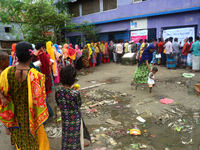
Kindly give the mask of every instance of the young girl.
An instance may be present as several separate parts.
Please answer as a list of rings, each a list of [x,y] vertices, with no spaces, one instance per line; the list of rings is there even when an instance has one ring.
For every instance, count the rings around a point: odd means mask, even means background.
[[[62,150],[69,150],[67,149],[74,150],[84,150],[84,146],[88,146],[89,144],[88,143],[84,143],[84,139],[83,138],[90,140],[90,136],[82,118],[81,112],[79,108],[81,107],[81,101],[80,92],[76,91],[71,88],[74,83],[75,83],[76,77],[76,72],[74,68],[70,65],[69,66],[62,68],[60,74],[60,82],[62,83],[63,87],[57,89],[55,95],[56,100],[57,104],[60,108],[62,116]]]
[[[152,93],[152,88],[155,84],[155,81],[154,76],[158,71],[158,70],[155,66],[149,74],[148,81],[149,87],[149,91],[151,95]]]

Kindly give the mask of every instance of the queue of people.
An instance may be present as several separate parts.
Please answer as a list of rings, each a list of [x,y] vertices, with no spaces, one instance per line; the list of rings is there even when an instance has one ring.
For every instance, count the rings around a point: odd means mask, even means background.
[[[72,87],[76,80],[76,69],[81,69],[82,59],[82,53],[76,44],[75,49],[73,49],[71,44],[63,46],[63,50],[60,46],[49,41],[46,44],[46,48],[42,43],[38,42],[35,46],[28,42],[23,41],[12,45],[11,65],[9,62],[10,58],[8,54],[0,50],[0,86],[1,90],[0,95],[0,120],[5,127],[5,133],[11,137],[11,144],[16,146],[16,150],[50,150],[49,141],[44,129],[44,124],[48,118],[54,115],[52,110],[48,103],[48,97],[54,88],[54,84],[62,83],[63,87],[56,89],[56,102],[62,111],[62,121],[63,125],[62,144],[62,149],[84,149],[84,145],[88,147],[89,143],[84,143],[83,138],[90,140],[90,136],[84,123],[80,110],[81,102],[80,93]],[[69,116],[68,110],[75,112]],[[75,63],[76,67],[70,64]],[[67,67],[62,67],[63,63]],[[69,125],[65,123],[69,121]],[[75,121],[75,125],[71,123]],[[75,117],[72,120],[71,117]],[[67,139],[71,138],[71,140]]]

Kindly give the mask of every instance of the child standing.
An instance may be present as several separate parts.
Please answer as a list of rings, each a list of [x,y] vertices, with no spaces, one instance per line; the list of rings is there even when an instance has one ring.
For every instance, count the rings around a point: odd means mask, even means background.
[[[74,68],[70,65],[69,66],[62,68],[60,74],[60,82],[62,83],[63,87],[56,89],[55,96],[57,104],[60,108],[62,116],[62,150],[66,149],[75,150],[84,150],[84,146],[88,146],[90,144],[88,143],[84,143],[84,139],[83,138],[90,140],[90,135],[84,123],[81,112],[79,108],[81,107],[81,100],[80,93],[77,91],[73,90],[72,85],[75,83],[76,79],[76,72]]]
[[[149,87],[149,91],[151,95],[152,93],[152,88],[155,84],[155,81],[154,76],[158,71],[157,67],[154,67],[150,73],[149,74],[148,81]]]

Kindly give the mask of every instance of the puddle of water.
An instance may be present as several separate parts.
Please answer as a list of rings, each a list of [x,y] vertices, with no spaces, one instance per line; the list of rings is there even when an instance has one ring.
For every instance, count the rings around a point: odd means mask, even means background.
[[[165,108],[162,115],[158,116],[143,115],[143,117],[146,121],[145,123],[141,123],[135,118],[138,116],[130,104],[130,96],[121,96],[121,94],[116,92],[112,92],[105,90],[95,91],[95,95],[101,95],[100,101],[103,99],[111,100],[115,97],[119,103],[112,105],[105,105],[96,107],[101,114],[99,117],[94,117],[104,122],[102,123],[98,124],[93,122],[94,114],[89,114],[91,119],[90,120],[93,124],[87,125],[90,133],[96,136],[96,135],[105,134],[113,138],[119,145],[115,146],[116,147],[112,146],[105,137],[101,137],[99,140],[103,146],[109,147],[112,149],[129,149],[134,150],[132,143],[139,144],[144,144],[152,146],[147,149],[163,150],[168,147],[171,150],[196,150],[200,141],[199,137],[200,133],[200,123],[199,114],[196,114],[196,117],[194,117],[194,113],[199,113],[199,111],[188,109],[182,106],[178,105],[170,106],[173,107],[167,110]],[[141,136],[135,136],[129,134],[130,129],[134,127],[135,124],[141,131]],[[116,127],[110,124],[104,123],[109,118],[121,122],[121,124]],[[92,100],[96,102],[96,99],[91,97],[84,97],[87,92],[82,92],[83,102],[87,102]],[[95,129],[100,129],[101,127],[109,129],[104,131],[102,130],[96,133]],[[89,116],[84,111],[83,112],[83,116]],[[165,115],[168,114],[168,116]]]

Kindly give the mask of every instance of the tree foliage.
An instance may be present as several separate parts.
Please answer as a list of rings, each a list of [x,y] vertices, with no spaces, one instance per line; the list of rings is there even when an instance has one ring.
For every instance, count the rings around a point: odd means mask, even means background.
[[[49,40],[51,40],[56,43],[58,41],[57,37],[61,38],[65,37],[61,37],[61,33],[63,30],[67,30],[72,31],[75,25],[71,21],[71,15],[67,14],[66,11],[63,11],[58,13],[58,8],[54,5],[52,5],[52,1],[46,0],[38,0],[34,3],[30,0],[19,1],[15,0],[3,0],[5,1],[0,1],[1,8],[0,14],[2,22],[3,23],[11,23],[12,21],[18,23],[23,34],[24,40],[28,41],[32,43],[35,43],[39,41],[44,43],[48,41]]]
[[[84,21],[83,23],[78,25],[77,31],[80,33],[81,33],[85,36],[86,40],[86,43],[91,42],[97,42],[98,38],[99,34],[98,36],[98,33],[100,29],[99,27],[96,27],[94,23],[91,23],[91,25],[88,21]],[[79,42],[83,42],[82,40],[83,40],[82,38],[81,41]]]

